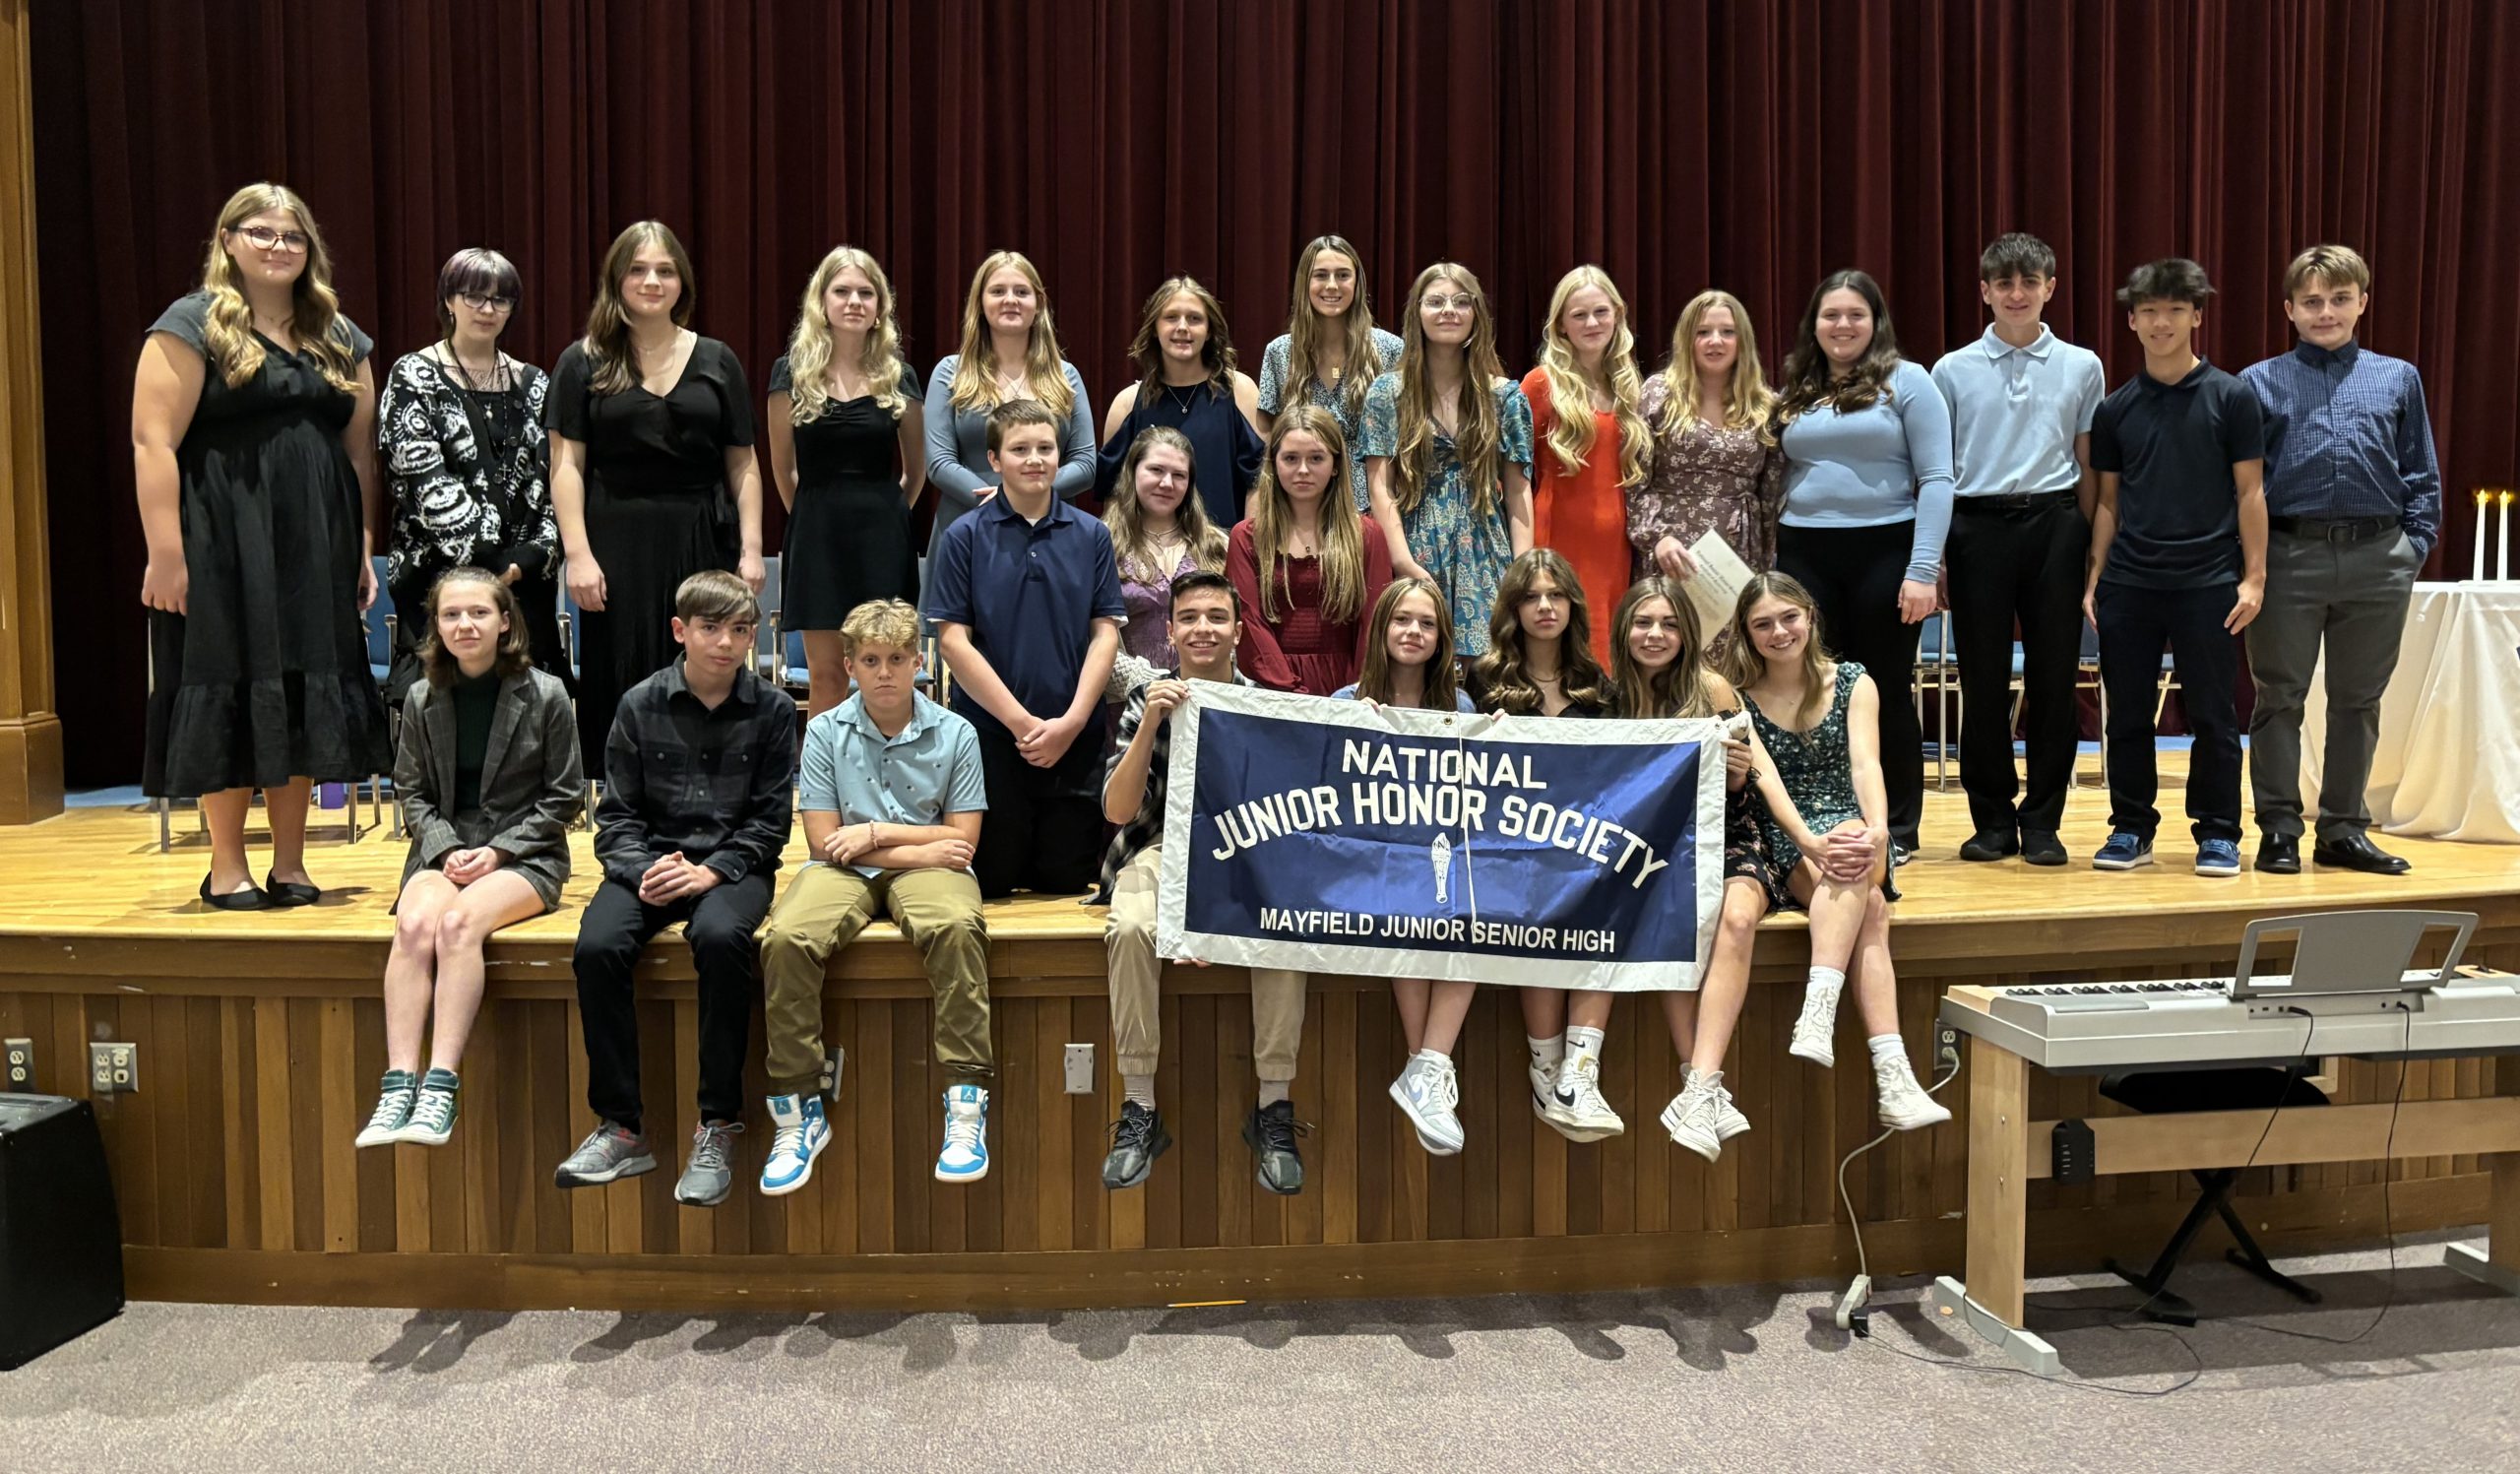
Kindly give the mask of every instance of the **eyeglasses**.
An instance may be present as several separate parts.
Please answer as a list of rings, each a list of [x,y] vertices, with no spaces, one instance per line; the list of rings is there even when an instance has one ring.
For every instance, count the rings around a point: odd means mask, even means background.
[[[478,312],[504,313],[512,310],[516,304],[513,297],[464,292],[459,294],[459,298],[469,309]]]
[[[1477,305],[1477,298],[1467,294],[1449,296],[1431,295],[1423,298],[1423,306],[1433,310],[1445,310],[1472,311]]]
[[[277,250],[289,254],[303,253],[311,245],[311,236],[301,231],[277,231],[261,226],[238,227],[236,232],[257,249],[267,252]]]

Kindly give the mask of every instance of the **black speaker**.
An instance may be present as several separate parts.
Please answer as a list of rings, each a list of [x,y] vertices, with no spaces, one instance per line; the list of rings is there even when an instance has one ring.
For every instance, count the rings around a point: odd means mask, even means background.
[[[95,1118],[88,1102],[39,1095],[0,1094],[0,1370],[13,1370],[120,1314],[125,1301],[118,1210]]]

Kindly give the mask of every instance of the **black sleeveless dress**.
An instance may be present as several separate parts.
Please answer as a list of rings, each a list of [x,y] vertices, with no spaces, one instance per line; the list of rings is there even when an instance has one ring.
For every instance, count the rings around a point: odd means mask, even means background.
[[[918,605],[917,558],[898,465],[899,420],[879,407],[871,395],[840,403],[827,402],[818,418],[792,427],[797,485],[785,536],[783,557],[782,627],[799,630],[838,630],[852,609],[870,600],[897,599]],[[925,392],[914,369],[904,362],[899,390],[906,408],[921,404]],[[787,356],[775,363],[768,391],[771,395],[793,392]]]
[[[363,519],[359,485],[342,439],[355,410],[355,396],[326,382],[311,356],[286,352],[259,334],[266,357],[257,375],[231,388],[215,364],[208,369],[199,403],[177,449],[182,532],[189,587],[185,615],[150,611],[151,674],[143,783],[151,797],[189,798],[241,787],[277,787],[296,777],[346,783],[392,768],[386,714],[368,665],[358,594]],[[198,291],[174,302],[152,326],[205,354],[209,294]],[[373,345],[347,318],[337,318],[334,333],[363,362]]]
[[[595,394],[590,387],[591,366],[582,344],[572,344],[556,364],[544,405],[545,426],[586,445],[584,523],[591,550],[606,581],[604,611],[577,611],[579,652],[578,719],[582,749],[590,774],[598,777],[620,696],[677,655],[669,624],[679,583],[695,572],[735,569],[740,551],[739,517],[725,483],[726,449],[753,444],[753,412],[742,368],[730,349],[718,340],[700,337],[676,384],[661,398],[637,383],[616,394]]]

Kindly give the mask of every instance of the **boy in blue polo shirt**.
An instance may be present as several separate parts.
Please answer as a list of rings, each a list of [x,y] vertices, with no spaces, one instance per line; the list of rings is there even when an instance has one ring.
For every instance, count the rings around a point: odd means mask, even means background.
[[[2241,754],[2236,714],[2236,635],[2257,615],[2264,596],[2268,524],[2262,487],[2263,417],[2254,393],[2193,352],[2192,340],[2213,289],[2196,262],[2173,257],[2139,267],[2116,295],[2146,354],[2142,370],[2104,399],[2091,426],[2090,461],[2100,477],[2084,607],[2098,633],[2102,685],[2109,706],[2105,747],[2113,833],[2092,862],[2096,868],[2123,870],[2149,864],[2159,819],[2155,752],[2156,694],[2166,643],[2175,662],[2193,740],[2186,793],[2199,875],[2230,876],[2239,873]]]
[[[1057,499],[1052,484],[1062,454],[1056,417],[1036,401],[1015,399],[991,412],[987,431],[990,464],[1003,479],[1001,489],[946,532],[930,570],[928,611],[953,677],[952,708],[971,722],[977,735],[990,813],[987,838],[973,865],[982,896],[996,898],[1017,890],[1079,893],[1095,886],[1102,847],[1103,822],[1098,801],[1103,741],[1102,702],[1125,616],[1112,542],[1104,525]]]
[[[933,1175],[941,1182],[971,1182],[985,1177],[988,1087],[993,1078],[985,929],[972,865],[987,801],[972,724],[915,693],[919,619],[909,604],[887,599],[860,605],[846,617],[841,633],[856,693],[810,721],[802,750],[799,801],[811,860],[780,899],[758,938],[766,987],[765,1027],[771,1117],[776,1133],[760,1179],[764,1195],[782,1195],[803,1187],[830,1136],[820,1090],[825,964],[880,912],[888,915],[922,955],[934,995],[933,1054],[954,1083],[945,1091],[944,1142]]]

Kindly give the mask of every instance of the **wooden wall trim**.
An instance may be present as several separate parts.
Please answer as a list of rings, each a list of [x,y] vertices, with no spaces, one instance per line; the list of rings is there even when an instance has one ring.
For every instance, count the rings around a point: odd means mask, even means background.
[[[55,713],[36,252],[29,0],[0,0],[0,824],[27,824],[62,812],[64,793],[61,730]]]

